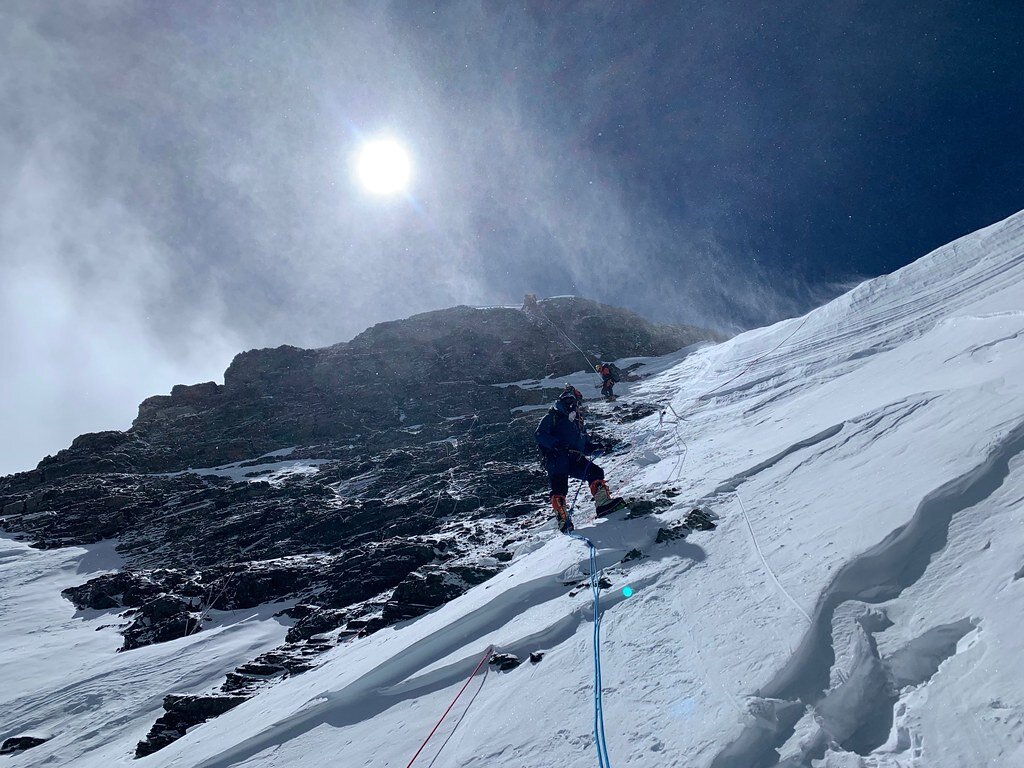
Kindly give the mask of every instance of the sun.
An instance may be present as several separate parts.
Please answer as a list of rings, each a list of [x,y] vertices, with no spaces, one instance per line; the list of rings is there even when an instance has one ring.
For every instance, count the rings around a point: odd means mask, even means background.
[[[366,191],[376,195],[392,195],[407,190],[411,175],[411,164],[408,152],[399,142],[393,139],[379,139],[366,142],[359,150],[356,160],[356,175],[359,182]]]

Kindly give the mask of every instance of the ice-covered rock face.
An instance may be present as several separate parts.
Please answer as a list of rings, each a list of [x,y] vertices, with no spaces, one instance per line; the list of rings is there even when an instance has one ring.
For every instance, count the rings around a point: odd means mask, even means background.
[[[208,701],[193,696],[168,699],[167,712],[138,750],[141,756],[163,746],[208,715],[235,705],[264,683],[308,669],[313,656],[344,638],[366,634],[433,609],[498,572],[524,530],[547,516],[543,477],[531,438],[539,415],[528,409],[554,399],[549,389],[499,384],[569,374],[587,367],[585,357],[614,359],[671,352],[713,335],[695,329],[655,326],[630,313],[578,298],[542,301],[529,310],[454,308],[375,326],[350,342],[315,351],[284,347],[240,353],[225,373],[225,384],[176,385],[170,394],[147,399],[130,431],[87,434],[34,471],[0,480],[0,527],[48,550],[116,538],[127,567],[64,590],[77,610],[115,612],[128,651],[202,632],[215,613],[278,603],[289,626],[286,646],[237,668]]]

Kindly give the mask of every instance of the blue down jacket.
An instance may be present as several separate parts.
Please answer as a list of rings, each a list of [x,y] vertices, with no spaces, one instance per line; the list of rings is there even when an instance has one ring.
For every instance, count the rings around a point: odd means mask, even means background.
[[[541,421],[535,433],[535,440],[546,460],[547,470],[553,474],[565,474],[571,462],[570,451],[589,454],[601,447],[590,440],[583,419],[576,414],[572,419],[573,414],[562,401],[557,401]]]

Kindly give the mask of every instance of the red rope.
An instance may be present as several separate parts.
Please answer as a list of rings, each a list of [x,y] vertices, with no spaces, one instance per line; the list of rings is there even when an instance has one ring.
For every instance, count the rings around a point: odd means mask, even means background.
[[[409,762],[406,768],[410,768],[457,702],[472,680],[476,675],[484,664],[489,660],[495,650],[493,645],[487,648],[484,655],[460,690]]]

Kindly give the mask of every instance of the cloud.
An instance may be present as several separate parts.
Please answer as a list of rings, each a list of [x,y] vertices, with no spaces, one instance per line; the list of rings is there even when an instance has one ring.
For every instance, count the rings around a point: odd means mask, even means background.
[[[0,472],[26,467],[83,431],[126,427],[140,400],[180,382],[217,379],[234,351],[286,343],[315,347],[349,338],[371,323],[454,304],[517,303],[526,291],[547,295],[572,292],[641,310],[656,320],[687,322],[731,330],[794,312],[807,302],[803,287],[785,284],[723,238],[710,203],[674,218],[658,190],[647,190],[590,135],[613,108],[617,85],[607,67],[566,82],[564,57],[576,53],[537,15],[466,2],[436,9],[369,3],[332,7],[192,3],[146,4],[111,2],[100,4],[17,3],[0,6],[0,95],[10,108],[0,115],[0,167],[9,181],[0,194],[0,351],[5,362],[0,418],[5,439]],[[363,137],[391,133],[408,142],[416,164],[411,198],[385,202],[362,194],[350,181],[350,159]],[[579,92],[571,110],[560,112],[574,83]],[[597,51],[606,63],[615,61],[614,49]]]
[[[239,343],[215,316],[181,316],[179,334],[167,336],[155,333],[149,317],[162,303],[174,255],[161,246],[121,203],[110,199],[90,200],[86,191],[70,187],[61,149],[42,141],[23,155],[17,174],[8,178],[7,198],[0,212],[0,242],[3,246],[3,279],[0,283],[0,357],[5,363],[0,385],[0,420],[5,438],[0,443],[0,473],[30,469],[42,455],[65,448],[78,433],[106,428],[127,428],[140,401],[151,393],[167,391],[173,382],[217,379]]]

